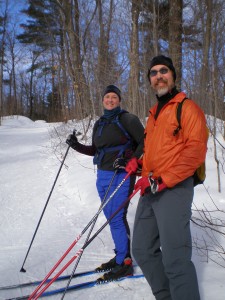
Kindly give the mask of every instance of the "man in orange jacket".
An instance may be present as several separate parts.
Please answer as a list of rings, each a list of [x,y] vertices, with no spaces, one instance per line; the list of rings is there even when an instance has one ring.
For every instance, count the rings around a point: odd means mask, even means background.
[[[176,111],[178,103],[186,97],[185,93],[177,91],[175,84],[176,73],[172,60],[168,57],[161,55],[153,58],[150,64],[148,75],[151,86],[156,93],[157,104],[150,109],[150,113],[145,130],[145,137],[142,176],[135,185],[135,189],[140,188],[141,194],[136,213],[134,227],[132,248],[134,257],[142,270],[157,300],[199,300],[200,298],[196,273],[194,265],[191,260],[192,248],[192,243],[190,229],[191,209],[193,198],[193,175],[196,169],[204,162],[207,149],[207,130],[205,117],[203,112],[197,104],[188,99],[183,103],[181,121],[181,129],[176,135],[174,132],[178,126]]]

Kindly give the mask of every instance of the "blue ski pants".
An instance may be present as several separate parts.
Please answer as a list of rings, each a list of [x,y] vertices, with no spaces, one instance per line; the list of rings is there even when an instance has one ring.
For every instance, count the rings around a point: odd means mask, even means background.
[[[125,207],[118,212],[118,214],[109,222],[112,237],[115,245],[116,261],[118,264],[122,264],[126,256],[130,255],[130,231],[127,220],[127,211],[129,203]],[[130,176],[119,189],[116,193],[104,208],[103,210],[107,221],[111,216],[128,197],[131,190],[133,190],[133,185],[131,188],[131,181],[134,186],[134,180],[131,180]],[[101,200],[102,202],[104,198],[114,174],[114,171],[97,170],[97,177],[96,186]],[[127,173],[125,172],[118,172],[115,177],[111,185],[107,195],[105,200],[107,200],[117,187],[123,180]]]
[[[192,250],[192,242],[190,228],[191,209],[193,197],[193,178],[190,177],[174,187],[155,194],[149,193],[140,198],[136,213],[134,226],[132,246],[133,255],[136,261],[142,270],[151,288],[154,295],[157,300],[200,300],[197,278],[195,268],[191,260]]]

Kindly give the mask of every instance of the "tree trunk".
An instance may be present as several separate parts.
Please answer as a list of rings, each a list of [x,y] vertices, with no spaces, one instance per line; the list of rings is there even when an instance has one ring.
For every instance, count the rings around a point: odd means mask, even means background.
[[[140,111],[139,108],[140,106],[139,101],[140,97],[139,93],[140,79],[139,55],[139,30],[138,23],[139,15],[140,11],[139,10],[140,0],[139,1],[135,0],[132,0],[132,6],[131,10],[132,16],[132,28],[130,40],[130,53],[129,57],[130,63],[129,86],[128,103],[128,108],[131,113],[134,113],[140,115]]]
[[[169,54],[173,61],[176,71],[177,78],[176,81],[176,85],[179,90],[181,88],[182,66],[182,19],[183,1],[181,0],[170,0],[169,21]]]
[[[113,20],[113,16],[115,8],[114,0],[109,0],[109,8],[107,8],[107,11],[104,11],[104,7],[101,0],[96,0],[96,4],[98,12],[99,37],[98,42],[98,59],[96,69],[97,69],[96,78],[97,86],[99,90],[99,101],[97,101],[96,111],[98,115],[101,114],[102,108],[102,98],[101,100],[102,92],[108,84],[114,84],[118,85],[118,78],[119,80],[118,71],[118,66],[116,54],[115,47],[110,45],[110,36],[112,25]]]
[[[219,77],[218,70],[216,67],[218,65],[218,61],[216,51],[216,33],[213,29],[212,32],[212,88],[213,100],[214,106],[213,104],[214,110],[213,117],[214,122],[213,123],[213,132],[214,152],[214,158],[216,162],[217,168],[218,191],[219,192],[221,193],[221,187],[220,168],[220,162],[218,158],[217,151],[217,144],[215,138],[216,140],[217,132],[217,120],[218,108],[218,104],[219,100],[218,99],[217,82],[219,82],[218,77]]]
[[[8,16],[7,12],[8,8],[8,1],[6,1],[6,7],[2,21],[2,37],[0,45],[1,45],[0,52],[0,126],[1,124],[1,119],[3,115],[4,117],[4,112],[3,95],[3,78],[4,66],[5,48],[6,29],[7,22],[8,20]]]
[[[205,100],[207,97],[208,92],[209,72],[209,58],[210,48],[211,36],[212,16],[212,0],[205,0],[206,10],[206,24],[204,21],[205,17],[203,15],[202,18],[203,38],[203,48],[202,50],[203,54],[201,66],[201,68],[199,90],[200,95],[199,96],[200,106],[205,109],[206,112],[207,107],[209,111],[209,108]]]
[[[154,0],[152,1],[153,11],[153,26],[152,30],[153,38],[153,42],[154,56],[157,56],[158,54],[158,29],[157,22],[158,16],[156,8],[156,1]]]
[[[66,50],[67,60],[68,64],[67,67],[72,80],[75,97],[75,111],[77,119],[82,119],[93,113],[92,112],[90,98],[90,94],[89,87],[86,81],[83,70],[81,51],[81,45],[80,43],[81,39],[80,35],[79,18],[79,11],[78,0],[75,0],[70,2],[66,1],[61,1],[62,7],[60,11],[62,20],[64,36],[64,43]]]

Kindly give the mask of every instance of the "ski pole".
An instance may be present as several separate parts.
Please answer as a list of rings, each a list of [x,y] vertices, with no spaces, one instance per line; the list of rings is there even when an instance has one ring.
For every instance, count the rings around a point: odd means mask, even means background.
[[[76,261],[76,263],[73,269],[71,274],[64,291],[62,296],[61,299],[62,300],[63,300],[65,296],[71,282],[71,281],[73,278],[78,265],[82,256],[82,254],[81,254]],[[100,210],[105,201],[112,184],[116,175],[118,170],[116,170],[113,175],[110,182],[103,199],[99,209]],[[85,243],[88,241],[91,234],[96,223],[98,216],[96,216],[95,220],[94,220],[86,238]]]
[[[37,300],[58,277],[62,274],[77,257],[80,256],[87,247],[98,235],[108,224],[115,216],[132,198],[140,189],[140,187],[133,191],[133,192],[120,206],[111,216],[99,229],[83,246],[80,250],[77,251],[77,252],[64,266],[52,279],[49,283],[40,290],[38,294],[35,291],[29,296],[28,300]],[[34,297],[34,298],[31,297],[35,296]]]
[[[49,272],[40,284],[34,291],[30,296],[29,300],[30,299],[33,299],[32,298],[37,292],[46,282],[47,280],[60,264],[64,259],[77,243],[83,235],[93,222],[98,215],[100,214],[103,209],[107,204],[113,197],[119,189],[124,183],[128,178],[132,172],[130,171],[124,178],[120,183],[109,197],[104,203],[101,207],[100,211],[99,209],[98,211],[91,220],[86,226],[83,230],[77,237],[69,247],[58,261],[54,266]]]
[[[65,154],[60,166],[60,167],[57,174],[52,187],[48,197],[45,205],[40,218],[37,225],[31,241],[28,249],[24,260],[22,266],[20,270],[20,272],[26,272],[25,268],[24,270],[24,265],[25,263],[29,253],[35,237],[39,227],[45,211],[47,207],[49,201],[54,188],[59,175],[65,160],[69,150],[70,146],[68,146],[68,147]]]

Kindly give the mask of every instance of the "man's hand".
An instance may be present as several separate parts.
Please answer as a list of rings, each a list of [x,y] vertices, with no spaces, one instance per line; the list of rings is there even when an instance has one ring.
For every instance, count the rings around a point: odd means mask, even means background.
[[[141,196],[142,196],[146,193],[150,192],[150,191],[154,194],[158,192],[160,192],[166,188],[167,188],[166,184],[165,184],[161,178],[161,177],[156,178],[148,177],[141,177],[136,183],[134,188],[135,190],[139,188],[141,189]]]
[[[151,176],[150,178],[151,188],[151,192],[154,194],[158,192],[160,192],[166,188],[167,188],[166,184],[163,181],[161,177],[155,178],[154,180]]]
[[[127,162],[125,170],[127,171],[125,172],[129,172],[127,173],[131,172],[131,174],[135,174],[139,166],[138,163],[138,159],[135,157],[132,158]]]
[[[141,190],[140,193],[142,197],[145,193],[146,193],[150,191],[150,185],[151,187],[149,177],[141,177],[136,183],[134,187],[135,190],[139,189]]]

